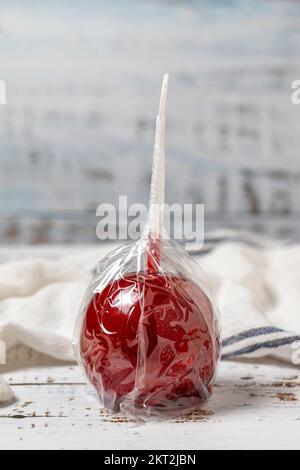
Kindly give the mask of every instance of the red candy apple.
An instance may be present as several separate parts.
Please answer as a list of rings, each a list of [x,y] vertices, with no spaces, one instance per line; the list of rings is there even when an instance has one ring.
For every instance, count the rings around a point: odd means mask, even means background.
[[[168,80],[167,75],[164,80],[156,134],[148,225],[140,241],[133,245],[116,251],[102,262],[95,282],[89,292],[80,316],[79,342],[76,336],[77,353],[89,379],[95,388],[103,406],[112,410],[131,410],[131,416],[142,410],[159,413],[186,411],[204,402],[211,393],[216,366],[220,352],[220,343],[218,325],[213,307],[198,278],[198,268],[176,244],[164,242],[163,220],[165,161],[164,147],[165,125],[165,111]]]
[[[129,397],[136,407],[150,407],[168,411],[195,406],[205,401],[211,392],[211,386],[219,353],[219,338],[212,304],[202,290],[193,281],[179,277],[154,273],[131,274],[109,283],[100,293],[96,293],[86,311],[81,332],[80,353],[84,367],[89,379],[96,389],[104,406],[110,409],[118,410],[120,404]]]

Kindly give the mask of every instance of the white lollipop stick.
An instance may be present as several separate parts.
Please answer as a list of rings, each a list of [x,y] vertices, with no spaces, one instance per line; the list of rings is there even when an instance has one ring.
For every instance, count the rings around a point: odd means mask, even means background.
[[[160,238],[163,234],[164,204],[165,202],[165,138],[166,116],[166,106],[168,89],[169,75],[164,75],[160,102],[159,111],[156,121],[156,130],[153,163],[151,190],[149,208],[149,215],[147,227],[147,231],[155,238]]]

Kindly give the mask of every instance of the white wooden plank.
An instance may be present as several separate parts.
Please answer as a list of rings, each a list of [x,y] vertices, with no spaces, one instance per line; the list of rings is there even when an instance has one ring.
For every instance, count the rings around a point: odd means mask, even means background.
[[[134,426],[117,417],[112,417],[100,410],[97,402],[84,384],[84,380],[77,366],[56,361],[21,346],[8,353],[8,365],[1,367],[1,372],[12,386],[16,397],[16,402],[0,409],[1,449],[133,449],[161,449],[274,448],[287,449],[300,448],[300,408],[299,404],[300,392],[300,374],[299,369],[270,361],[259,361],[255,364],[244,362],[222,362],[220,369],[215,394],[209,403],[200,411],[187,418],[159,423],[150,423],[141,427]],[[54,250],[50,253],[47,247],[29,251],[28,255],[57,257],[62,253],[60,249]],[[7,250],[6,254],[0,250],[0,260],[19,257],[15,250]],[[25,255],[21,249],[19,255]]]
[[[0,409],[1,436],[0,449],[157,449],[276,448],[284,449],[300,448],[299,436],[300,432],[300,377],[299,370],[289,366],[279,365],[270,361],[267,365],[260,361],[256,364],[244,362],[222,362],[216,388],[213,398],[203,409],[189,417],[161,422],[154,422],[138,427],[117,416],[113,417],[99,408],[97,402],[84,384],[81,374],[77,367],[69,364],[62,364],[40,355],[27,351],[24,360],[24,347],[9,355],[9,364],[5,369],[4,375],[11,383],[16,396],[16,402]]]
[[[21,345],[8,352],[7,359],[7,364],[4,366],[0,366],[2,374],[10,384],[14,384],[18,386],[29,384],[44,384],[56,382],[57,383],[84,383],[84,379],[79,369],[74,363],[62,362],[38,353],[24,346]]]

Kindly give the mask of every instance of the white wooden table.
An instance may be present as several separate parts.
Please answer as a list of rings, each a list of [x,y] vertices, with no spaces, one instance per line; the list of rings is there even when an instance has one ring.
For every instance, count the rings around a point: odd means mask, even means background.
[[[101,409],[85,384],[80,371],[76,365],[60,363],[20,346],[8,354],[8,366],[2,366],[1,371],[12,386],[16,397],[16,401],[0,409],[0,449],[103,449],[107,450],[164,449],[241,449],[256,448],[289,449],[300,448],[300,373],[298,369],[269,361],[260,361],[255,364],[246,362],[223,362],[220,368],[214,396],[207,405],[187,418],[152,423],[138,427],[116,416],[112,417]]]
[[[300,448],[300,372],[299,368],[266,360],[254,363],[246,362],[222,362],[219,371],[215,393],[205,407],[187,418],[157,423],[157,422],[138,427],[118,417],[113,417],[99,408],[98,403],[85,384],[80,371],[75,364],[64,364],[20,346],[8,353],[7,366],[0,366],[0,371],[12,386],[16,398],[14,402],[0,409],[0,449],[103,449],[107,450],[164,449],[246,449],[251,448],[289,449]],[[0,247],[0,263],[8,260],[41,256],[55,258],[66,252],[71,253],[88,247]]]

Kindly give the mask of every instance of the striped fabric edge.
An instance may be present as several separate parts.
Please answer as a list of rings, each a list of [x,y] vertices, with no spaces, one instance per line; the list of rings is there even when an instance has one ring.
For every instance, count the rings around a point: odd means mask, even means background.
[[[275,349],[289,345],[291,345],[296,342],[300,342],[300,336],[274,327],[264,327],[255,329],[247,330],[224,340],[223,343],[223,350],[222,359],[227,359],[245,355],[251,354],[264,349],[270,350]]]
[[[227,347],[249,338],[256,337],[268,334],[275,333],[287,333],[286,331],[275,327],[258,327],[260,328],[256,328],[243,331],[235,335],[223,340],[222,345],[223,343],[223,348]]]

